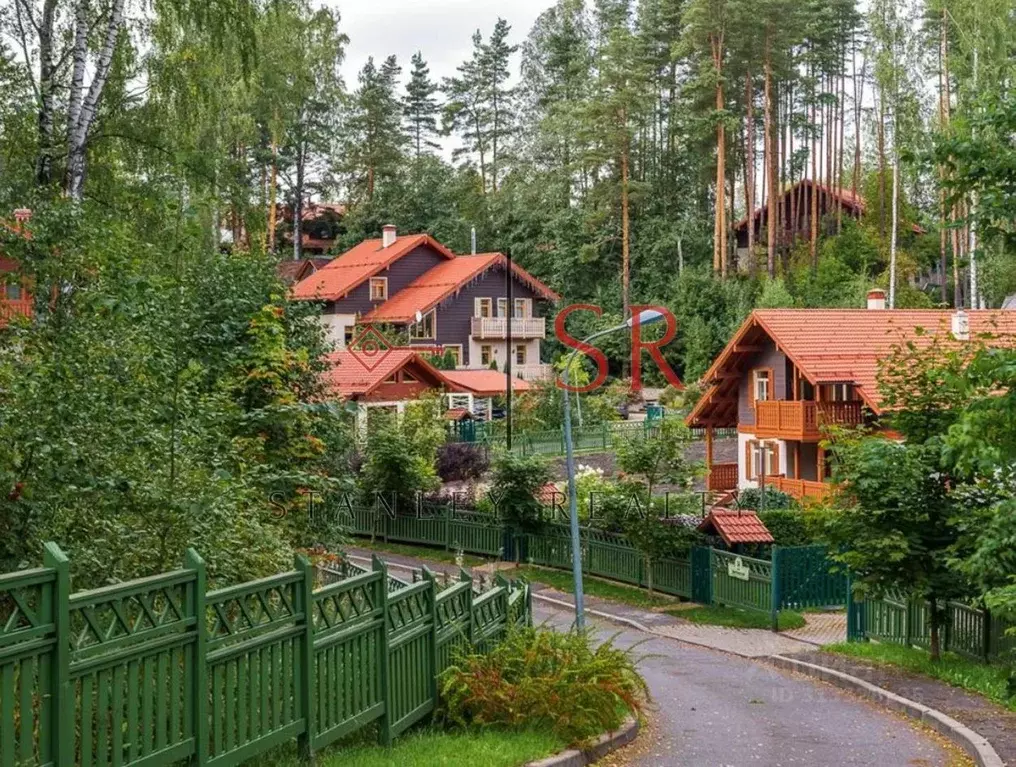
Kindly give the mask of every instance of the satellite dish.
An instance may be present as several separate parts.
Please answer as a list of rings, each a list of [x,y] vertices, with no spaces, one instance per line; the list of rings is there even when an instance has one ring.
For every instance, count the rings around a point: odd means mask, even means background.
[[[415,313],[415,319],[417,323],[421,322],[423,318],[423,313],[419,310],[418,309]]]

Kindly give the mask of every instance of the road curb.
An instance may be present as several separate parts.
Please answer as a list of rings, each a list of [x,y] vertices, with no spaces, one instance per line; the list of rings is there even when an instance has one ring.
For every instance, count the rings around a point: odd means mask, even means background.
[[[632,742],[638,734],[640,726],[638,718],[631,716],[624,722],[619,730],[605,733],[594,740],[591,745],[584,749],[570,749],[540,760],[530,762],[524,767],[584,767],[594,763],[608,754]]]
[[[583,613],[615,622],[624,624],[643,632],[661,636],[648,627],[633,619],[602,611],[586,607]],[[539,600],[574,611],[575,607],[574,603],[568,602],[544,595],[534,590],[532,595],[534,600]]]
[[[973,758],[980,767],[1005,767],[1005,764],[986,738],[958,721],[939,711],[886,690],[857,677],[819,665],[777,655],[767,658],[768,662],[780,668],[796,672],[825,681],[835,686],[858,694],[889,709],[916,719],[957,743]]]

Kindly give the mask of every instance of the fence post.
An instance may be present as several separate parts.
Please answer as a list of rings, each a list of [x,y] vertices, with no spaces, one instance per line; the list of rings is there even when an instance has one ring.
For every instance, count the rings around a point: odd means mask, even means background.
[[[608,432],[607,423],[605,420],[602,424],[602,446],[604,451],[606,451],[607,447]]]
[[[780,582],[780,559],[782,553],[777,545],[772,546],[772,554],[770,575],[771,587],[771,630],[775,632],[779,632],[779,614],[781,605]]]
[[[451,544],[451,528],[452,512],[451,508],[446,506],[444,510],[444,527],[445,549],[446,551],[450,550]]]
[[[846,576],[846,618],[847,624],[846,637],[848,642],[855,641],[858,639],[859,629],[858,613],[857,606],[853,598],[852,581],[851,574],[848,572]]]
[[[982,607],[983,622],[982,627],[983,655],[985,662],[989,662],[991,655],[991,642],[992,618],[989,610],[986,605]]]
[[[904,616],[904,629],[903,633],[904,643],[904,647],[911,647],[911,615],[913,604],[913,600],[909,597],[905,603]]]
[[[434,574],[425,564],[421,569],[423,580],[427,581],[430,585],[431,639],[429,645],[431,664],[431,681],[430,690],[435,708],[438,702],[438,689],[437,678],[440,671],[437,667],[438,647],[438,619],[436,599],[439,592]]]
[[[466,634],[470,651],[472,651],[474,644],[473,596],[472,580],[473,582],[472,573],[460,567],[460,581],[469,583],[470,585],[466,595],[466,607],[467,613]]]
[[[301,760],[309,762],[313,760],[313,740],[316,726],[314,715],[315,711],[314,700],[315,696],[313,595],[314,575],[313,568],[307,558],[298,553],[295,557],[295,568],[303,576],[297,587],[298,611],[302,613],[303,631],[300,636],[301,653],[299,666],[295,670],[299,680],[299,698],[298,703],[305,722],[305,729],[298,737],[298,752]]]
[[[195,743],[191,764],[200,766],[209,763],[209,739],[208,694],[206,645],[207,639],[207,619],[206,602],[207,580],[205,562],[195,549],[189,547],[184,556],[184,565],[196,573],[191,588],[189,611],[195,619],[195,642],[192,656],[193,704],[192,708],[194,717],[193,728]]]
[[[75,730],[74,697],[70,681],[70,631],[69,608],[70,587],[69,560],[55,542],[47,542],[44,546],[43,560],[45,566],[54,570],[54,581],[50,599],[54,626],[55,642],[51,659],[50,681],[52,698],[51,705],[53,724],[51,728],[51,747],[54,767],[67,767],[74,764],[75,748],[74,736]]]
[[[391,710],[392,697],[389,680],[389,644],[388,621],[389,617],[388,594],[388,576],[386,564],[376,554],[372,556],[372,570],[381,574],[380,583],[378,587],[380,591],[380,603],[382,623],[380,639],[378,643],[379,649],[380,685],[382,700],[384,704],[384,715],[379,719],[378,730],[379,741],[383,745],[387,746],[391,744],[393,739],[392,733]]]

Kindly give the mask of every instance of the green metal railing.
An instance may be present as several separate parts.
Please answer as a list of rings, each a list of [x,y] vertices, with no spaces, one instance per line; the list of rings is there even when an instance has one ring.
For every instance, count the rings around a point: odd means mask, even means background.
[[[625,536],[585,527],[580,530],[583,573],[644,587],[651,586],[661,592],[709,604],[725,604],[775,615],[780,609],[845,605],[848,586],[843,576],[834,573],[824,546],[774,547],[771,562],[704,547],[695,547],[688,558],[647,559]],[[444,512],[397,516],[374,510],[355,510],[350,532],[358,536],[373,536],[387,541],[438,546],[451,550],[512,559],[548,567],[570,570],[572,561],[569,526],[561,524],[544,524],[538,533],[517,534],[493,516],[447,508]]]
[[[866,599],[861,602],[851,601],[848,606],[848,641],[873,640],[910,647],[929,648],[931,631],[930,611],[928,602],[917,599],[908,599],[905,595],[897,594],[877,599]],[[959,602],[948,602],[943,606],[946,613],[940,632],[941,649],[975,660],[989,662],[1001,660],[1011,660],[1016,649],[1016,624],[993,615],[987,610]]]
[[[431,712],[437,701],[437,676],[447,667],[457,646],[486,650],[511,626],[532,623],[529,587],[500,578],[474,600],[472,577],[463,571],[460,584],[442,590],[426,568],[414,584],[390,577],[379,559],[369,571],[347,563],[324,586],[315,589],[316,570],[300,555],[292,571],[228,588],[206,591],[205,565],[195,551],[189,551],[180,570],[71,595],[68,561],[54,544],[46,544],[44,567],[0,575],[0,766],[51,765],[167,765],[184,761],[202,765],[236,765],[294,739],[303,757],[374,721],[385,744]]]

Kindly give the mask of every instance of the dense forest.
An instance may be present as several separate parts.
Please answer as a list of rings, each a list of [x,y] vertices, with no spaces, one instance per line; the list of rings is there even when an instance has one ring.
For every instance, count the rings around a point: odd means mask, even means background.
[[[425,51],[378,49],[351,83],[340,77],[347,40],[338,10],[302,0],[8,0],[0,6],[0,211],[30,208],[29,236],[4,229],[0,245],[34,287],[34,320],[5,330],[0,358],[0,524],[15,532],[0,543],[0,564],[30,562],[40,537],[66,535],[92,544],[81,566],[99,580],[170,567],[186,542],[241,555],[227,559],[238,572],[270,571],[289,555],[279,528],[242,512],[270,496],[347,481],[340,466],[347,425],[342,413],[315,402],[315,367],[324,346],[307,308],[291,305],[273,272],[278,260],[300,256],[300,238],[280,236],[279,207],[335,200],[348,206],[337,249],[378,234],[383,223],[432,233],[461,253],[468,251],[473,228],[482,250],[504,250],[568,299],[604,306],[600,323],[616,322],[633,304],[664,303],[677,313],[681,331],[668,352],[687,381],[700,375],[740,321],[754,306],[861,306],[866,289],[886,286],[894,306],[998,306],[1016,287],[1013,260],[1016,25],[1012,0],[832,0],[551,0],[531,30],[514,29],[510,16],[473,36],[471,55],[440,82],[429,71]],[[830,201],[847,196],[867,202],[858,220]],[[759,207],[772,226],[737,225]]]

